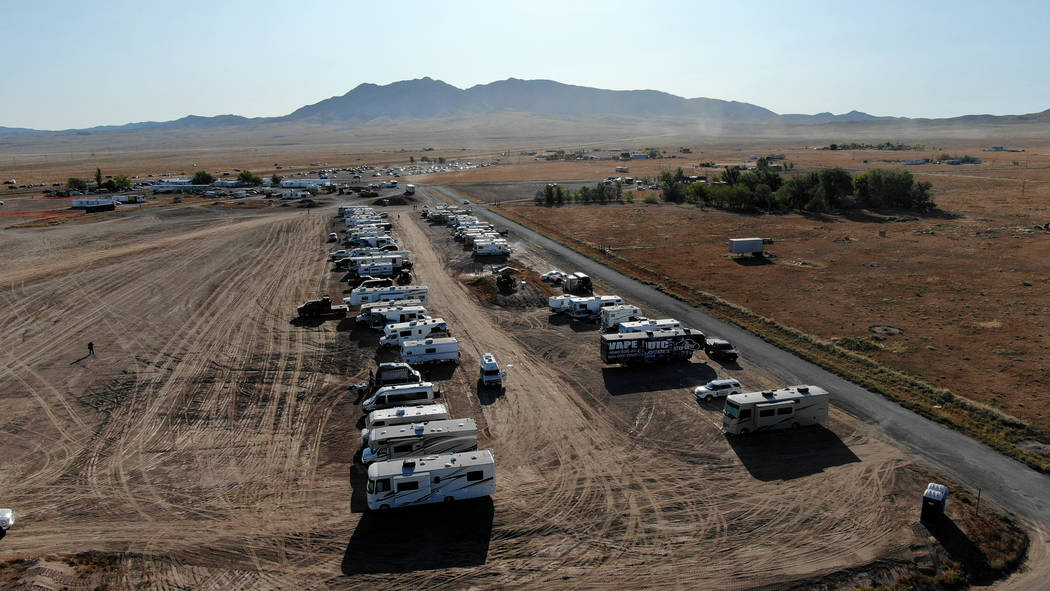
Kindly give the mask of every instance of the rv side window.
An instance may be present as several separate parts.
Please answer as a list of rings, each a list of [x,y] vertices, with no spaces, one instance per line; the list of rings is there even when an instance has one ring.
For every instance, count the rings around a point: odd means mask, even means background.
[[[407,481],[403,482],[399,482],[397,488],[397,492],[399,493],[407,491],[411,491],[418,490],[419,486],[418,481]]]
[[[752,415],[752,409],[741,409],[739,418],[743,420],[744,419],[750,419]]]
[[[366,490],[368,494],[373,494],[375,491],[375,481],[373,480],[368,480]]]
[[[396,446],[393,449],[394,453],[406,453],[412,451],[412,443],[407,443],[409,444],[404,444]]]
[[[427,348],[426,350],[425,348],[425,353],[429,354],[432,353],[436,353],[436,348]]]
[[[386,422],[382,420],[377,420],[372,423],[373,428],[374,427],[381,427],[386,426]]]
[[[400,336],[402,337],[406,337],[411,336],[412,332],[411,330],[404,330],[406,331],[401,331]]]
[[[772,409],[764,409],[759,411],[759,417],[769,417],[774,416],[776,410]]]
[[[439,484],[441,480],[439,476],[434,476],[432,481],[434,485],[435,484]]]
[[[468,482],[472,482],[481,481],[484,475],[483,471],[479,470],[480,471],[474,471],[468,472],[466,478]]]
[[[423,400],[428,398],[427,393],[423,391],[419,391],[411,394],[411,400]]]
[[[386,492],[390,491],[390,479],[380,479],[375,481],[375,492],[377,493]]]
[[[793,408],[791,407],[785,407],[777,409],[777,414],[780,415],[789,415],[793,413]]]
[[[393,404],[391,403],[401,402],[407,399],[405,394],[393,394],[387,396],[387,402]]]

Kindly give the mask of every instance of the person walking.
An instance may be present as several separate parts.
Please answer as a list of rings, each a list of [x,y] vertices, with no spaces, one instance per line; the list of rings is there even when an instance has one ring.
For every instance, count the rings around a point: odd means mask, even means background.
[[[89,356],[94,356],[94,346],[93,342],[89,342],[88,345]]]

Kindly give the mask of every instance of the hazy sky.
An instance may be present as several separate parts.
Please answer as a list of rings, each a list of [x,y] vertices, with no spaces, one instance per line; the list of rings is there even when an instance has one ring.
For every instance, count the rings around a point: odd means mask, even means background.
[[[511,77],[551,79],[566,83],[612,89],[655,89],[690,98],[699,96],[748,102],[782,113],[844,112],[855,109],[878,115],[945,117],[974,113],[1017,114],[1050,109],[1049,1],[858,2],[848,1],[700,2],[531,0],[527,2],[488,1],[372,2],[345,0],[162,1],[4,0],[0,41],[0,126],[57,129],[230,113],[248,116],[278,116],[369,82],[381,84],[428,75],[461,88]]]

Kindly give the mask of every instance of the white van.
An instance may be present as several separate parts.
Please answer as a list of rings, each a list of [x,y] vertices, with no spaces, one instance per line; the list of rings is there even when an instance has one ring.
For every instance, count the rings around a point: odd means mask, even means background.
[[[415,406],[428,404],[433,402],[436,394],[434,384],[430,382],[423,382],[419,383],[386,386],[379,389],[369,398],[362,402],[362,407],[365,412],[371,412],[377,410],[399,406]]]
[[[370,432],[368,444],[362,451],[361,462],[366,465],[378,461],[386,461],[398,458],[470,451],[477,449],[477,425],[473,418],[449,419],[377,428]]]
[[[362,444],[367,446],[370,431],[376,428],[415,423],[426,423],[430,421],[449,419],[448,407],[444,404],[429,404],[412,407],[396,407],[374,411],[365,416],[365,427],[361,430]]]
[[[447,323],[441,318],[424,318],[407,322],[388,324],[384,327],[384,335],[379,341],[380,346],[400,347],[404,341],[427,339],[433,335],[448,336],[448,330]]]
[[[406,458],[374,463],[369,466],[366,493],[369,510],[379,510],[489,496],[496,493],[495,478],[495,463],[492,449],[416,458]]]
[[[440,338],[430,338],[422,340],[412,340],[401,342],[401,357],[404,362],[412,364],[431,363],[446,361],[458,361],[460,355],[458,339],[452,337],[444,337]]]

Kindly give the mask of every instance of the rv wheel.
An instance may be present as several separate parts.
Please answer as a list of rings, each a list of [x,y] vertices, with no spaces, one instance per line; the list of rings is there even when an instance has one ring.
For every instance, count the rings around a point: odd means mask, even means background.
[[[447,503],[453,502],[454,500],[454,498],[452,496],[448,496],[444,498],[444,502]]]
[[[711,402],[713,400],[713,396],[709,394],[703,399],[707,402]]]

